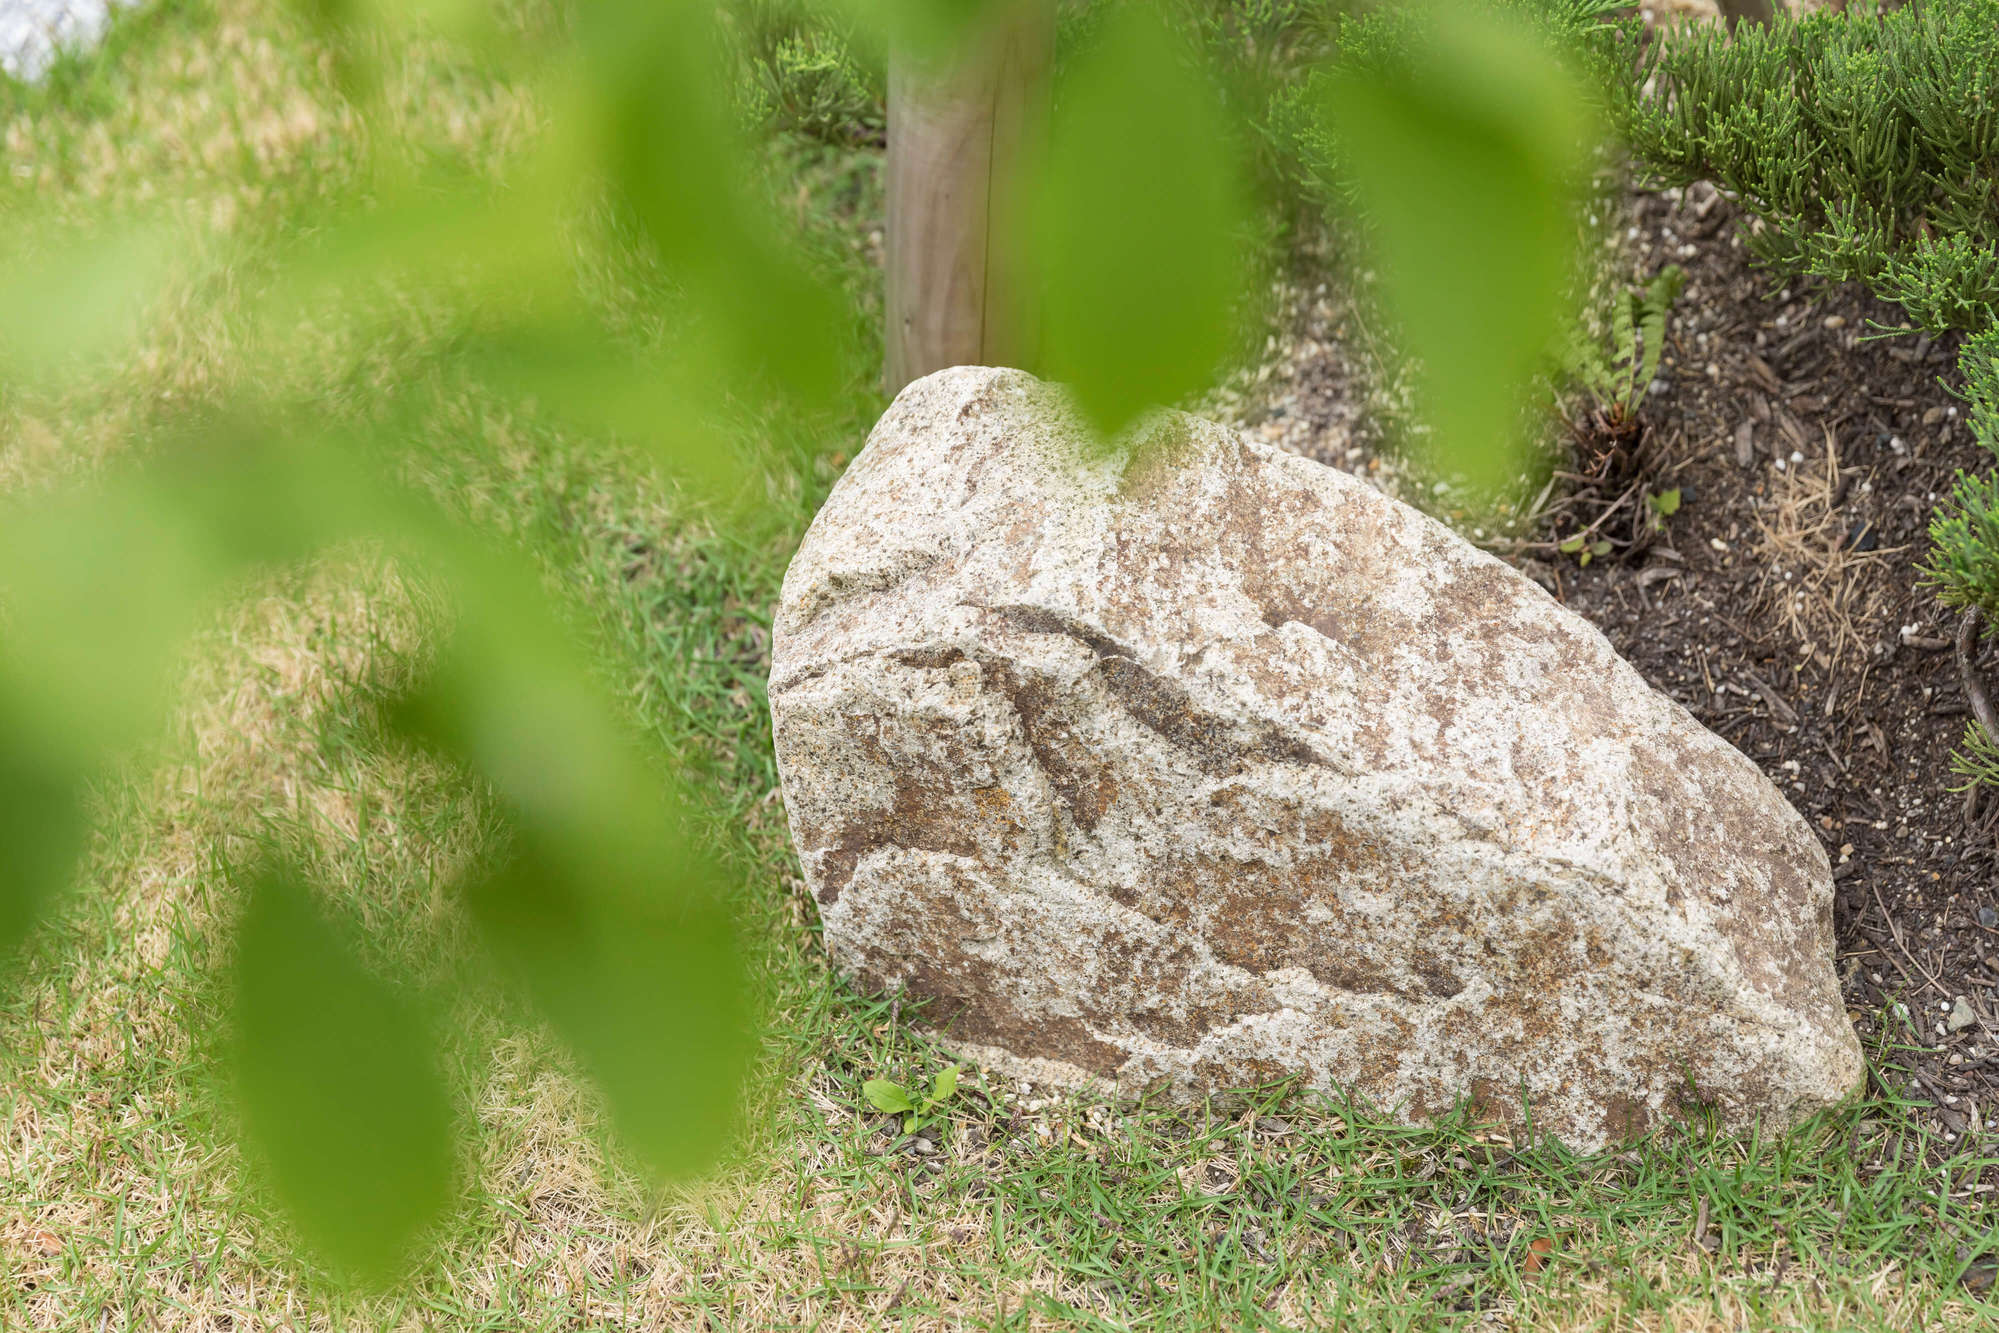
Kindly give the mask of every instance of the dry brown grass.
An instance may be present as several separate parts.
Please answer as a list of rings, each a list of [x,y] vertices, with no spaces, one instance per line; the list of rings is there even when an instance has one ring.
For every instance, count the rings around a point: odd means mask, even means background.
[[[1853,652],[1866,652],[1871,642],[1863,627],[1880,622],[1888,589],[1888,559],[1905,548],[1855,549],[1855,535],[1840,503],[1849,485],[1860,484],[1853,469],[1842,469],[1835,437],[1827,430],[1822,456],[1769,469],[1768,492],[1757,515],[1758,541],[1755,549],[1762,571],[1757,593],[1762,609],[1777,619],[1800,646],[1801,657],[1816,657],[1824,666],[1845,662]]]

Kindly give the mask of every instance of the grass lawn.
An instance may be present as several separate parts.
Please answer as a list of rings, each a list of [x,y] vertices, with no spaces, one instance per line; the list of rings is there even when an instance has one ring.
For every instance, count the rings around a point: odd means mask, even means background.
[[[424,978],[449,965],[462,930],[447,885],[492,836],[478,801],[447,771],[359,744],[365,697],[426,651],[423,595],[365,549],[272,575],[221,616],[192,655],[175,732],[101,797],[101,828],[74,894],[39,934],[0,1008],[0,1326],[25,1329],[1144,1328],[1972,1328],[1999,1315],[1990,1293],[1999,1246],[1992,1142],[1939,1144],[1884,1093],[1777,1140],[1720,1136],[1697,1126],[1592,1160],[1459,1125],[1414,1131],[1286,1087],[1261,1090],[1249,1111],[1213,1118],[1032,1090],[971,1069],[940,1122],[911,1137],[862,1102],[865,1078],[923,1079],[948,1063],[892,1003],[853,995],[829,973],[782,825],[762,687],[770,611],[789,550],[874,417],[876,158],[779,142],[766,154],[772,190],[857,302],[846,409],[823,420],[758,422],[743,502],[691,499],[630,449],[461,390],[434,369],[453,312],[420,311],[393,332],[331,329],[312,355],[272,365],[247,342],[244,314],[284,246],[357,189],[355,125],[308,36],[250,0],[160,0],[42,90],[0,89],[0,222],[165,206],[184,241],[173,285],[148,309],[136,351],[109,370],[0,394],[0,495],[18,500],[169,439],[204,409],[250,391],[294,396],[335,419],[424,384],[403,468],[473,522],[512,536],[564,590],[647,742],[697,772],[721,851],[741,873],[769,1026],[738,1152],[706,1183],[660,1191],[628,1173],[595,1099],[547,1033],[499,996],[468,994],[450,1071],[467,1131],[461,1201],[407,1281],[387,1294],[343,1290],[300,1256],[241,1159],[217,1068],[219,977],[235,906],[219,868],[254,839],[279,838],[339,890],[329,908],[365,923],[384,972]],[[409,154],[489,170],[530,142],[541,122],[531,97],[440,46],[396,52],[387,103]],[[611,304],[645,314],[654,295],[608,239],[578,241]],[[540,6],[520,5],[522,25],[557,23]]]

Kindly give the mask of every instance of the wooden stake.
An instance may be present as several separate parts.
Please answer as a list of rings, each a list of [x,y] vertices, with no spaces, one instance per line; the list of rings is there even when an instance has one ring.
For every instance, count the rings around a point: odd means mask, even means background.
[[[1025,181],[1046,137],[1054,31],[1053,0],[1016,0],[994,6],[995,13],[947,59],[925,59],[903,50],[892,56],[889,77],[887,171],[885,382],[890,393],[937,369],[966,364],[1029,366],[1034,358],[1037,309],[1023,238]]]
[[[1768,27],[1772,24],[1776,12],[1782,8],[1782,0],[1717,0],[1717,7],[1731,33],[1740,21],[1747,20],[1759,26]]]

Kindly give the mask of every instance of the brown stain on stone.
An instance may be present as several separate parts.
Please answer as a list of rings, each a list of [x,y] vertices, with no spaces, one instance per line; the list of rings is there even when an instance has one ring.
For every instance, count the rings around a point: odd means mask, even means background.
[[[860,860],[873,851],[892,848],[945,853],[969,858],[978,855],[981,847],[973,832],[982,826],[994,838],[989,845],[1004,849],[1016,842],[1022,829],[1016,813],[997,820],[990,794],[981,800],[958,788],[971,758],[961,749],[964,739],[943,728],[932,727],[934,758],[926,763],[891,753],[881,738],[884,725],[897,725],[897,720],[866,716],[847,718],[871,764],[891,778],[891,799],[886,807],[853,806],[846,818],[802,834],[801,851],[819,856],[820,884],[815,896],[822,906],[836,902],[851,879]],[[905,719],[898,724],[907,731],[911,724]]]
[[[1424,958],[1429,974],[1402,957],[1365,918],[1348,910],[1347,895],[1357,888],[1376,887],[1403,868],[1401,858],[1328,811],[1287,809],[1252,800],[1241,787],[1220,787],[1209,799],[1218,819],[1243,825],[1274,824],[1273,843],[1293,851],[1267,860],[1166,850],[1142,878],[1115,891],[1119,901],[1162,925],[1201,936],[1219,960],[1258,975],[1287,967],[1302,967],[1327,987],[1358,994],[1388,994],[1411,999],[1451,996],[1463,988],[1439,958]]]
[[[1098,673],[1110,694],[1135,720],[1189,756],[1205,773],[1234,774],[1256,762],[1318,765],[1322,763],[1306,744],[1275,725],[1240,723],[1201,710],[1184,687],[1123,657],[1100,658]]]
[[[1465,984],[1448,966],[1431,951],[1419,949],[1412,963],[1412,969],[1422,980],[1430,996],[1437,999],[1451,999],[1464,992]]]
[[[1110,696],[1135,721],[1187,755],[1205,772],[1229,775],[1256,763],[1324,764],[1309,747],[1277,725],[1230,720],[1199,708],[1185,687],[1138,664],[1131,649],[1111,635],[1045,608],[1013,605],[981,607],[1014,631],[1067,637],[1086,647],[1097,659],[1096,676]],[[1067,717],[1091,708],[1080,686],[1063,686],[1020,670],[1014,663],[995,654],[982,657],[983,666],[1018,714],[1030,745],[1079,829],[1093,830],[1116,797],[1119,786],[1108,765],[1100,762],[1075,738]]]
[[[1187,940],[1156,941],[1113,929],[1104,937],[1095,952],[1095,985],[1084,1003],[1102,1028],[1114,1030],[1125,1026],[1154,1041],[1183,1049],[1195,1046],[1212,1031],[1235,1022],[1244,1015],[1270,1011],[1276,1003],[1267,985],[1254,979],[1237,985],[1211,977],[1205,985],[1195,983],[1201,961],[1198,950]],[[1136,1005],[1135,996],[1172,996],[1177,1004]]]
[[[1117,798],[1120,785],[1112,772],[1075,733],[1068,719],[1068,702],[1051,681],[1018,670],[1007,660],[992,656],[983,665],[987,680],[1009,703],[1022,728],[1027,745],[1076,829],[1093,832]]]
[[[997,917],[979,900],[980,889],[946,867],[927,873],[898,875],[900,937],[892,954],[878,944],[867,945],[855,973],[864,988],[885,992],[896,978],[907,995],[924,1002],[923,1019],[956,1037],[1003,1048],[1023,1056],[1060,1060],[1100,1075],[1113,1076],[1131,1053],[1115,1036],[1121,1031],[1179,1047],[1193,1047],[1211,1030],[1275,1006],[1267,986],[1257,982],[1201,988],[1193,976],[1202,963],[1199,951],[1185,940],[1159,941],[1111,929],[1100,938],[1074,941],[1064,968],[1080,968],[1092,982],[1067,999],[1079,1011],[1070,1015],[1023,1009],[1013,998],[1019,988],[989,959],[971,950],[971,940],[1001,936],[1021,923]],[[1182,1003],[1136,1007],[1133,996],[1169,994]]]
[[[1520,1123],[1523,1118],[1524,1089],[1520,1082],[1508,1082],[1494,1077],[1474,1077],[1468,1084],[1466,1095],[1472,1117],[1476,1122],[1511,1127]]]
[[[1043,607],[1015,604],[997,604],[977,607],[1009,628],[1025,633],[1055,635],[1070,638],[1080,642],[1100,658],[1116,656],[1130,658],[1135,651],[1113,637],[1078,620]]]
[[[924,670],[946,669],[956,663],[968,660],[963,652],[955,647],[924,647],[899,650],[888,654],[890,660],[907,667]]]
[[[1060,1060],[1101,1076],[1114,1077],[1128,1055],[1121,1047],[1097,1037],[1080,1017],[1025,1012],[1007,1001],[993,964],[944,945],[922,956],[905,959],[903,992],[926,1003],[923,1020],[955,1037],[1033,1057]],[[878,992],[886,989],[877,972],[871,980],[865,971],[860,978]]]
[[[891,888],[898,900],[896,941],[892,951],[873,936],[859,937],[850,973],[860,990],[882,993],[896,990],[923,1003],[922,1021],[961,1039],[1002,1048],[1017,1054],[1061,1060],[1098,1075],[1113,1076],[1127,1056],[1122,1048],[1095,1035],[1081,1016],[1025,1011],[1015,1000],[1015,989],[994,962],[971,949],[972,940],[992,938],[1007,928],[977,882],[951,866],[895,875]]]
[[[1656,1116],[1646,1102],[1636,1097],[1618,1094],[1602,1097],[1603,1115],[1603,1126],[1607,1137],[1620,1141],[1636,1137],[1652,1127],[1656,1121]]]
[[[861,858],[874,851],[890,847],[939,852],[969,857],[978,852],[960,813],[939,802],[936,789],[907,772],[895,774],[892,801],[886,809],[857,809],[851,818],[835,825],[825,838],[805,850],[821,854],[821,886],[815,898],[822,905],[832,905],[850,881]]]

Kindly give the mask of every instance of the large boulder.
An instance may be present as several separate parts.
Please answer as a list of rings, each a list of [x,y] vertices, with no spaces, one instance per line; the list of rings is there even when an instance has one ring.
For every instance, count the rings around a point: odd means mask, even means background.
[[[1750,761],[1644,682],[1594,628],[1505,564],[1353,477],[1181,414],[1157,418],[1139,446],[1115,452],[1094,444],[1055,391],[1020,372],[960,367],[905,388],[820,512],[788,572],[776,624],[770,695],[790,826],[836,963],[865,988],[906,990],[963,1053],[1028,1075],[1188,1096],[1299,1074],[1417,1121],[1469,1098],[1480,1113],[1595,1150],[1700,1100],[1732,1123],[1793,1120],[1852,1091],[1863,1065],[1833,977],[1829,862],[1809,828]]]

